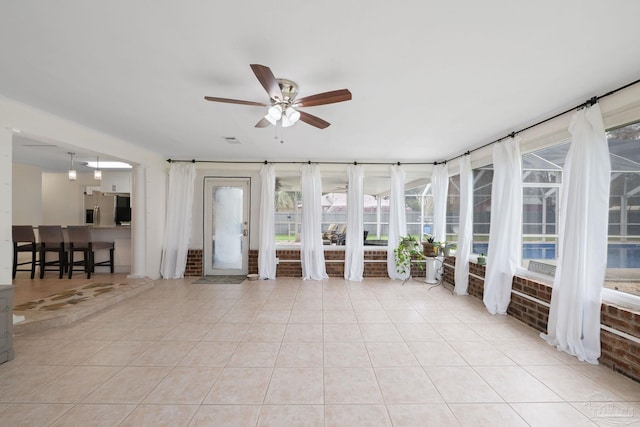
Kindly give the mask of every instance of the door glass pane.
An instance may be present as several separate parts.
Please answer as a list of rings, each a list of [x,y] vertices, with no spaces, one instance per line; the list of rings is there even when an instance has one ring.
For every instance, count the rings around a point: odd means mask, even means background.
[[[242,242],[243,236],[243,189],[236,187],[214,187],[213,208],[213,214],[212,218],[213,222],[213,245],[212,249],[213,257],[213,268],[218,269],[241,269],[243,260]]]

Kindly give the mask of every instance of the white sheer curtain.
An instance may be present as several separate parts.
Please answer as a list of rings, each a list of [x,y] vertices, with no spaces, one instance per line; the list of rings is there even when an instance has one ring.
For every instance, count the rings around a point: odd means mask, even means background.
[[[315,164],[311,165],[302,165],[301,170],[302,206],[301,258],[303,279],[308,280],[321,280],[329,277],[326,273],[321,223],[322,223],[322,209],[321,205],[322,191],[322,187],[320,171],[318,165]]]
[[[170,164],[168,190],[166,220],[160,273],[164,279],[182,278],[184,274],[191,235],[192,227],[193,200],[196,171],[194,163],[184,163],[176,162]]]
[[[471,167],[471,160],[470,155],[465,155],[460,158],[460,213],[458,237],[456,255],[455,284],[454,293],[458,295],[466,295],[468,292],[469,264],[472,243],[473,225],[473,175]]]
[[[364,262],[364,228],[363,224],[364,214],[364,195],[363,182],[364,174],[363,167],[359,165],[349,165],[347,168],[348,181],[347,200],[347,222],[346,237],[345,266],[344,277],[346,280],[359,281],[363,280]]]
[[[262,279],[276,279],[276,269],[275,230],[275,172],[272,164],[263,165],[260,171],[261,183],[260,224],[258,266],[259,277]]]
[[[606,270],[607,254],[608,216],[611,167],[607,141],[600,109],[597,105],[575,112],[569,129],[572,135],[572,141],[564,167],[559,228],[560,232],[558,264],[553,286],[547,335],[540,334],[546,341],[563,351],[575,356],[580,360],[595,364],[600,356],[600,323],[601,293]]]
[[[492,183],[490,231],[483,301],[488,311],[493,314],[506,314],[510,300],[512,280],[519,262],[521,247],[522,219],[522,173],[521,169],[520,139],[516,137],[494,145],[493,158],[494,174]]]
[[[400,165],[393,165],[391,168],[391,176],[389,202],[389,228],[388,237],[387,264],[388,274],[391,279],[396,279],[405,280],[410,276],[409,272],[402,274],[398,272],[396,267],[394,251],[401,237],[406,235],[406,219],[405,196],[404,186],[405,178],[405,173]]]
[[[434,166],[432,173],[432,190],[434,207],[433,208],[433,227],[432,234],[436,241],[443,242],[446,240],[446,209],[448,190],[448,164],[439,164]]]

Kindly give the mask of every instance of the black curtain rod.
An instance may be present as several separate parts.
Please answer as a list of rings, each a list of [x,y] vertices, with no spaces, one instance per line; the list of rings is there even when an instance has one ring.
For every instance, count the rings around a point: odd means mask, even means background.
[[[593,97],[583,103],[535,123],[517,131],[511,132],[510,134],[485,144],[481,146],[465,152],[448,160],[451,161],[485,148],[508,138],[512,138],[521,133],[543,124],[566,114],[586,107],[590,107],[596,104],[601,99],[616,93],[634,85],[640,83],[640,78],[616,89],[610,91],[602,95]],[[444,161],[445,164],[448,161]]]
[[[517,135],[538,126],[548,122],[568,113],[587,107],[593,106],[601,99],[614,94],[618,92],[634,85],[640,83],[640,79],[638,79],[599,96],[595,96],[580,104],[535,123],[517,131],[514,131],[507,135],[451,158],[447,160],[428,162],[394,162],[390,163],[386,162],[330,162],[292,161],[288,162],[280,161],[224,161],[202,160],[185,160],[167,159],[168,163],[177,162],[207,163],[230,164],[284,164],[322,164],[345,165],[353,164],[372,165],[433,165],[444,164],[482,149],[499,142],[508,138],[513,138]]]
[[[445,163],[447,161],[441,162],[399,162],[401,161],[393,162],[370,162],[348,161],[343,162],[321,161],[266,161],[268,160],[260,161],[227,161],[205,160],[197,160],[193,159],[189,160],[181,159],[167,159],[167,163],[178,163],[182,162],[191,163],[203,163],[226,164],[302,164],[317,164],[340,165],[420,165],[435,165]]]

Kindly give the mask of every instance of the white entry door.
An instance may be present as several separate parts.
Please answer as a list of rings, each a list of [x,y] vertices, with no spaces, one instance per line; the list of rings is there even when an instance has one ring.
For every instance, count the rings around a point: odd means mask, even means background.
[[[250,178],[205,178],[204,191],[204,269],[205,275],[246,275],[248,271],[249,223]]]

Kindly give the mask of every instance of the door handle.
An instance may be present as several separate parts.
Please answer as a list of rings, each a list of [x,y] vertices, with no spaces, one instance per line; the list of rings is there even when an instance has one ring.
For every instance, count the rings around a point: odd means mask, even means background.
[[[244,237],[248,236],[248,231],[249,230],[245,229],[243,231],[243,236],[246,236]]]

